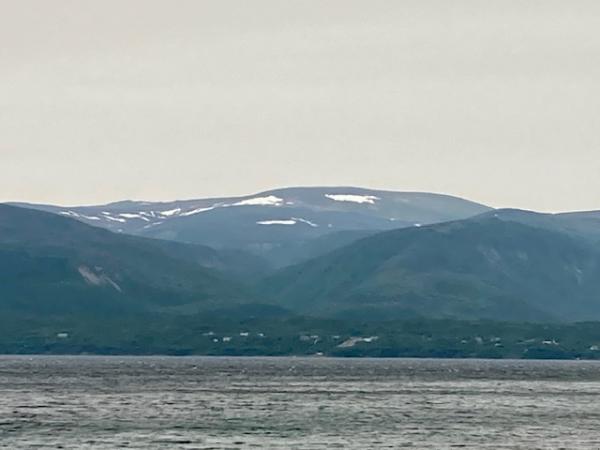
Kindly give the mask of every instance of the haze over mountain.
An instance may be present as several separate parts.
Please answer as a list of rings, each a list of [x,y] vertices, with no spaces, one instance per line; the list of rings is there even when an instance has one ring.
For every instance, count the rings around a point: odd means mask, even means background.
[[[451,196],[425,193],[382,191],[351,187],[303,187],[272,190],[245,197],[202,199],[162,203],[125,201],[101,206],[67,207],[19,204],[22,206],[50,211],[96,226],[104,227],[113,231],[189,243],[198,243],[220,249],[242,249],[264,257],[274,266],[282,266],[336,247],[330,243],[320,249],[311,244],[312,240],[337,232],[356,231],[359,237],[366,233],[466,218],[490,210],[486,206]],[[331,242],[347,243],[351,233],[342,233],[343,238]]]
[[[585,211],[555,214],[546,214],[514,209],[503,209],[489,212],[486,216],[492,216],[501,220],[516,222],[526,224],[534,227],[556,231],[583,238],[594,244],[600,242],[600,211]]]
[[[0,204],[0,308],[5,312],[17,312],[42,314],[89,314],[95,312],[183,312],[222,306],[224,302],[236,304],[248,301],[252,298],[235,279],[238,272],[236,265],[241,259],[248,268],[256,267],[254,259],[231,258],[206,247],[195,245],[187,245],[118,234],[50,213]]]
[[[348,317],[376,317],[382,319],[399,318],[414,315],[425,317],[484,318],[503,320],[600,320],[600,248],[595,240],[597,235],[588,233],[591,213],[551,216],[543,216],[529,212],[499,211],[469,219],[417,228],[394,230],[365,238],[329,254],[283,270],[262,282],[263,290],[276,297],[284,305],[302,313]]]
[[[262,304],[253,314],[268,304],[284,315],[286,310],[306,316],[379,320],[415,318],[440,318],[550,321],[600,319],[600,213],[542,214],[519,210],[496,210],[458,198],[438,194],[379,191],[348,187],[278,189],[244,197],[190,200],[162,203],[124,201],[107,205],[63,207],[47,205],[0,206],[0,262],[3,268],[3,307],[35,311],[66,312],[94,310],[189,313],[219,309],[241,312],[240,305]]]

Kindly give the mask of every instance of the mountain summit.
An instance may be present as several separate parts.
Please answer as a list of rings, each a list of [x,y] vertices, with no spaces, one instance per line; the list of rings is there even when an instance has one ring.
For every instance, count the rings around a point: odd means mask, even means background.
[[[117,232],[189,243],[203,244],[219,249],[241,249],[265,257],[273,266],[283,266],[317,254],[310,243],[314,239],[338,232],[357,231],[361,237],[366,232],[373,232],[467,218],[491,210],[486,206],[455,197],[438,194],[374,190],[352,187],[300,187],[273,190],[242,197],[212,198],[161,203],[124,201],[107,205],[78,207],[20,204],[26,207],[45,210]],[[340,243],[350,242],[346,233]]]

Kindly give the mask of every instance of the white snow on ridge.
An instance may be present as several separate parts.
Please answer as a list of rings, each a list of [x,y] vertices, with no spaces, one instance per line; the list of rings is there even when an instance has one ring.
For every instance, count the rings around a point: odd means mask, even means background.
[[[151,223],[143,227],[144,229],[148,229],[162,224],[164,223],[163,221],[159,221],[157,222]]]
[[[312,227],[318,227],[318,225],[308,220],[301,218],[293,217],[289,219],[265,220],[256,222],[257,224],[262,225],[295,225],[299,223],[303,223],[308,225]]]
[[[149,220],[148,218],[140,214],[132,213],[120,213],[119,216],[120,217],[127,219],[140,219],[145,221],[148,222]]]
[[[212,210],[216,208],[216,206],[213,206],[209,207],[199,208],[192,210],[188,211],[180,214],[180,216],[185,217],[190,216],[204,212]]]
[[[298,222],[297,221],[293,219],[290,219],[286,220],[269,220],[255,222],[258,224],[261,225],[294,225]]]
[[[178,215],[181,211],[181,208],[178,208],[174,209],[165,211],[161,211],[160,214],[163,216],[169,217],[174,215]]]
[[[325,197],[335,201],[345,202],[349,202],[361,204],[374,204],[376,200],[380,200],[380,198],[376,196],[368,195],[343,194],[342,194],[326,194]]]
[[[79,217],[81,216],[77,213],[73,211],[61,211],[59,214],[71,217]]]
[[[104,215],[104,218],[110,221],[112,221],[122,223],[126,223],[127,221],[126,219],[113,217],[108,215]]]
[[[92,221],[96,221],[101,220],[99,217],[95,216],[90,216],[77,213],[73,211],[62,211],[58,214],[63,215],[68,217],[81,218]]]
[[[312,227],[317,227],[319,226],[315,223],[305,219],[301,218],[295,218],[295,217],[291,219],[296,221],[304,223]]]
[[[279,206],[283,204],[283,199],[275,196],[268,196],[266,197],[258,197],[240,201],[231,205],[232,206]]]

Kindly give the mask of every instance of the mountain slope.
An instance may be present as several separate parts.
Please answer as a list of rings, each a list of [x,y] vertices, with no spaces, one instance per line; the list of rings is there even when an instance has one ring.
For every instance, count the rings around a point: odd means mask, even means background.
[[[180,201],[165,203],[133,202],[129,201],[99,206],[65,208],[47,205],[24,205],[74,218],[89,224],[124,233],[189,243],[198,243],[221,249],[242,249],[268,258],[274,265],[281,266],[302,260],[307,252],[306,246],[311,240],[340,231],[378,231],[466,218],[488,211],[488,207],[455,197],[436,194],[371,190],[352,187],[308,187],[272,190],[251,196]]]
[[[4,205],[0,205],[0,308],[5,310],[56,313],[107,311],[177,311],[181,312],[244,302],[250,298],[243,288],[228,280],[216,270],[204,266],[218,266],[224,263],[212,249],[117,234],[49,213]]]
[[[381,233],[361,240],[327,255],[283,270],[263,282],[262,290],[285,305],[298,311],[315,315],[353,316],[376,318],[398,318],[418,315],[430,317],[485,318],[501,320],[579,320],[600,318],[600,253],[585,240],[563,233],[498,218],[490,214],[467,220]]]
[[[484,213],[482,217],[494,217],[500,220],[516,222],[535,227],[568,234],[572,236],[588,240],[591,244],[596,244],[600,243],[600,211],[590,211],[550,214],[538,213],[530,211],[514,209],[502,209]]]

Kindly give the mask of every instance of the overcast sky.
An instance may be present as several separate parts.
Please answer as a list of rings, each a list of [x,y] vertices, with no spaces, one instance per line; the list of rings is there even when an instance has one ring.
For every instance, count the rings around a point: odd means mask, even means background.
[[[161,200],[250,193],[270,188],[297,185],[352,185],[399,190],[444,192],[500,207],[510,206],[549,211],[600,208],[600,1],[297,0],[163,0],[0,0],[0,201],[17,200],[71,204],[107,202],[126,198]]]

